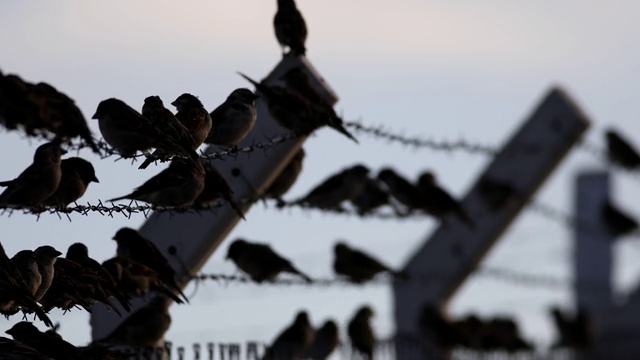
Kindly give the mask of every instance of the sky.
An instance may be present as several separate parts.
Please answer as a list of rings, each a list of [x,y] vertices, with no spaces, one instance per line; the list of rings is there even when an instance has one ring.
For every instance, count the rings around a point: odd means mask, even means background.
[[[635,18],[640,4],[622,1],[539,1],[526,3],[503,0],[476,2],[454,1],[297,0],[309,28],[308,58],[341,98],[335,107],[346,119],[389,128],[399,132],[441,140],[462,138],[497,146],[506,141],[552,86],[561,84],[594,122],[585,137],[591,143],[602,146],[602,130],[611,124],[631,136],[640,132],[637,115],[640,102],[639,53],[635,44],[640,34]],[[248,86],[235,72],[242,71],[260,79],[280,61],[281,53],[271,27],[277,1],[253,0],[117,1],[103,2],[34,0],[27,2],[4,2],[0,14],[0,69],[34,82],[47,81],[73,98],[84,113],[95,135],[99,137],[98,125],[90,118],[100,100],[115,96],[138,108],[146,96],[158,95],[169,102],[185,91],[196,94],[211,111],[235,88]],[[335,317],[342,329],[356,308],[365,303],[372,304],[377,313],[373,324],[381,338],[393,334],[393,297],[389,287],[344,288],[262,287],[247,285],[205,283],[187,288],[186,294],[195,294],[190,305],[172,307],[173,324],[166,337],[179,345],[211,341],[270,341],[293,317],[297,309],[307,308],[315,325]],[[396,221],[340,217],[294,209],[281,212],[257,204],[229,236],[265,241],[314,277],[331,277],[331,249],[337,238],[366,249],[392,266],[400,268],[438,225],[431,219]],[[390,164],[412,179],[424,169],[434,169],[441,183],[455,195],[462,196],[491,159],[483,155],[414,150],[362,135],[359,146],[326,128],[306,140],[304,171],[288,196],[295,199],[329,174],[359,161],[375,170]],[[546,311],[550,303],[572,307],[571,289],[534,289],[480,277],[471,277],[455,296],[449,308],[454,318],[474,311],[484,316],[512,315],[517,318],[525,337],[545,346],[555,335]],[[145,221],[143,215],[105,217],[95,213],[85,217],[74,215],[71,222],[52,215],[36,216],[16,214],[0,216],[2,243],[9,254],[48,243],[64,251],[73,242],[84,241],[96,259],[103,260],[115,254],[115,243],[109,239],[121,226],[138,227]],[[564,226],[525,209],[483,261],[483,265],[570,278],[573,232]],[[92,184],[82,200],[94,203],[127,192],[161,170],[161,165],[140,172],[127,162],[98,158],[85,149],[78,155],[93,162],[100,184]],[[570,153],[535,196],[538,200],[570,213],[573,209],[575,177],[580,171],[606,169],[604,163],[578,148]],[[40,142],[0,130],[0,179],[11,179],[26,167]],[[639,247],[630,239],[615,243],[615,285],[622,293],[637,283]],[[88,314],[78,310],[67,314],[53,313],[53,319],[62,322],[61,334],[76,345],[89,342]],[[637,180],[616,173],[613,178],[614,201],[633,212],[640,212]],[[225,241],[204,268],[205,272],[234,273],[235,267],[224,259],[229,241]],[[2,330],[19,319],[0,320]]]

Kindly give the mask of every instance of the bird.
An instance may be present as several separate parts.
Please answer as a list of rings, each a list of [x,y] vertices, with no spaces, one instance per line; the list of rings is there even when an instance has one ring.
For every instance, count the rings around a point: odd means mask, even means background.
[[[333,175],[312,189],[308,194],[293,203],[324,209],[341,209],[340,205],[344,201],[348,201],[354,199],[362,190],[366,184],[370,170],[364,164],[356,164]]]
[[[381,272],[386,272],[399,279],[407,279],[409,275],[400,271],[395,271],[374,258],[359,250],[352,248],[342,241],[338,241],[334,246],[334,259],[333,266],[334,272],[338,275],[346,276],[350,281],[357,284],[361,284],[369,281]]]
[[[144,237],[137,231],[131,228],[123,227],[116,232],[112,239],[117,242],[117,255],[123,257],[129,258],[150,268],[158,274],[163,283],[167,284],[170,288],[178,293],[188,302],[188,298],[182,293],[181,288],[176,280],[176,272],[171,265],[166,257],[160,251],[154,243],[148,239]]]
[[[147,202],[154,206],[159,206],[183,208],[194,201],[203,190],[205,185],[205,173],[199,161],[193,162],[193,161],[180,158],[173,158],[168,168],[165,169],[138,187],[132,193],[107,200],[113,202],[124,199],[138,200]]]
[[[48,245],[38,247],[34,251],[34,253],[42,279],[41,283],[37,290],[35,296],[34,294],[35,299],[39,301],[45,294],[51,285],[55,274],[55,269],[54,267],[58,257],[63,254],[52,247]]]
[[[212,120],[209,114],[199,99],[195,96],[188,93],[184,93],[171,103],[177,109],[176,118],[186,127],[196,144],[202,144],[209,134],[212,127]]]
[[[299,276],[309,283],[313,282],[311,278],[294,267],[290,261],[277,254],[269,245],[261,243],[252,243],[240,238],[232,242],[228,249],[226,259],[234,262],[238,268],[250,276],[253,281],[260,283],[264,281],[273,282],[278,275],[283,272],[294,274]]]
[[[327,320],[315,333],[314,339],[311,345],[304,355],[304,359],[319,360],[324,360],[328,358],[340,344],[339,333],[339,329],[335,321],[331,320]]]
[[[26,283],[27,289],[32,296],[35,296],[42,282],[42,276],[39,270],[34,251],[30,250],[21,250],[11,258],[11,263],[20,274]]]
[[[613,236],[624,236],[630,234],[638,229],[638,221],[631,216],[618,208],[609,201],[607,201],[603,206],[602,211],[605,224]]]
[[[415,185],[392,169],[387,167],[380,170],[377,176],[377,180],[385,185],[392,198],[407,208],[407,212],[410,213],[415,210],[425,210],[425,200],[422,191]]]
[[[40,131],[46,127],[40,114],[41,108],[30,97],[30,92],[33,85],[27,82],[17,75],[13,74],[5,74],[0,73],[0,120],[5,127],[9,130],[14,130],[20,128],[24,129],[25,133],[30,136],[36,136]]]
[[[246,88],[238,88],[231,92],[224,102],[216,108],[209,114],[212,121],[212,127],[204,142],[213,145],[227,146],[233,149],[237,149],[237,144],[248,135],[255,125],[257,118],[257,114],[255,101],[259,96],[255,94],[250,90]]]
[[[310,322],[307,311],[302,310],[297,313],[292,324],[283,330],[266,350],[263,360],[277,360],[302,359],[304,355],[312,344],[315,332]]]
[[[52,337],[42,332],[30,322],[23,321],[16,324],[5,332],[13,337],[17,341],[36,350],[44,355],[56,360],[78,360],[82,359],[78,348],[71,344],[63,340]]]
[[[432,215],[443,221],[447,215],[452,213],[454,214],[471,229],[475,229],[476,225],[461,204],[455,199],[445,190],[438,185],[434,174],[428,170],[419,175],[417,186],[422,192],[425,203],[425,207],[427,212]]]
[[[307,29],[305,21],[301,13],[297,8],[294,0],[277,0],[278,8],[273,21],[276,38],[282,49],[283,57],[285,54],[285,48],[288,47],[291,54],[296,56],[301,55],[305,55],[306,51],[305,43],[307,36]]]
[[[157,148],[139,167],[139,169],[145,169],[154,161],[158,159],[165,159],[171,155],[179,155],[181,154],[190,156],[192,159],[197,160],[199,156],[195,150],[202,144],[196,142],[188,130],[169,109],[165,108],[160,96],[149,96],[144,101],[141,115],[149,120],[154,127],[161,133],[173,141],[167,143],[175,146]]]
[[[0,337],[0,355],[1,353],[0,359],[7,360],[52,360],[52,358],[44,355],[36,350],[17,341],[9,339],[4,337]]]
[[[62,174],[61,171],[61,156],[67,152],[60,148],[59,141],[55,140],[39,146],[36,150],[34,155],[32,164],[25,169],[18,177],[12,180],[0,182],[0,186],[8,187],[0,194],[0,205],[16,205],[32,207],[40,207],[46,199],[54,193],[59,186]]]
[[[63,208],[67,207],[70,203],[74,202],[83,196],[91,182],[100,183],[95,174],[95,170],[90,162],[78,157],[71,157],[62,160],[60,165],[61,169],[61,180],[55,192],[44,201],[44,205],[49,206],[53,206]]]
[[[583,308],[578,308],[576,313],[573,317],[569,316],[556,306],[552,306],[549,311],[559,336],[552,346],[552,348],[565,347],[570,347],[578,349],[586,349],[593,346],[594,338],[594,330],[592,320],[590,314]]]
[[[358,215],[362,216],[366,216],[379,207],[390,204],[390,196],[388,192],[384,190],[379,186],[378,182],[370,178],[367,178],[365,185],[359,193],[353,198],[349,200],[357,210]]]
[[[369,360],[373,360],[373,354],[376,341],[373,329],[370,323],[370,319],[374,316],[374,312],[370,306],[365,305],[358,309],[358,310],[352,319],[348,323],[347,331],[351,344],[353,353],[359,352]]]
[[[605,134],[607,145],[607,156],[610,162],[617,164],[629,170],[635,170],[640,168],[640,155],[635,147],[618,132],[611,128],[606,130]]]
[[[279,86],[269,86],[263,83],[259,83],[244,74],[240,73],[238,74],[254,85],[266,101],[269,113],[279,125],[291,131],[297,135],[307,135],[324,126],[328,126],[339,132],[353,141],[358,143],[357,139],[344,127],[344,122],[337,114],[333,108],[326,102],[313,102],[301,95],[295,92]]]
[[[324,106],[333,107],[328,97],[324,96],[313,86],[307,73],[301,66],[296,66],[287,70],[279,79],[285,82],[286,88],[292,91],[306,99],[312,103],[322,104]]]
[[[276,178],[270,185],[263,195],[264,198],[276,199],[279,207],[285,206],[285,202],[282,198],[294,184],[299,176],[302,170],[305,153],[304,149],[301,146],[299,149]]]
[[[134,347],[154,347],[161,340],[171,324],[171,317],[168,311],[170,303],[164,296],[156,296],[146,305],[133,313],[123,321],[120,325],[104,338],[96,341],[93,343],[102,343],[126,345]]]
[[[137,111],[120,99],[114,98],[110,98],[100,102],[92,119],[97,119],[100,131],[105,140],[118,154],[124,158],[134,157],[138,151],[145,152],[152,148],[180,148],[180,146],[158,130],[151,122],[150,120],[144,117]]]
[[[202,209],[214,203],[221,198],[227,202],[237,214],[242,219],[246,220],[242,210],[234,198],[232,189],[224,178],[207,159],[201,159],[201,165],[203,166],[205,174],[204,183],[204,189],[193,202],[195,209]]]

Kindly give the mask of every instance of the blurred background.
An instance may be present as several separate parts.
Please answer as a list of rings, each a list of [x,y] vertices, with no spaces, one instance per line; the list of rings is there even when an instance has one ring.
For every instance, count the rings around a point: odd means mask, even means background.
[[[612,125],[630,136],[639,133],[640,71],[636,41],[640,36],[636,20],[640,4],[620,1],[540,1],[528,3],[494,0],[472,3],[455,0],[446,2],[359,0],[296,1],[309,29],[307,57],[341,98],[335,107],[346,120],[360,119],[364,124],[381,125],[404,134],[441,140],[462,138],[499,147],[518,128],[552,85],[562,85],[594,122],[584,138],[603,147],[603,128]],[[89,119],[100,101],[114,96],[139,109],[145,97],[157,94],[168,102],[184,92],[196,94],[211,111],[235,88],[248,86],[236,70],[261,79],[281,60],[281,51],[274,36],[272,23],[277,1],[253,0],[118,1],[103,2],[34,0],[29,2],[2,2],[0,14],[0,69],[33,82],[47,81],[73,98]],[[342,329],[359,305],[370,304],[377,312],[373,325],[381,338],[394,334],[392,292],[389,286],[341,287],[258,286],[207,282],[187,287],[191,305],[171,307],[173,323],[166,337],[176,344],[256,340],[269,342],[291,321],[297,309],[308,309],[314,325],[335,317]],[[396,221],[337,216],[292,209],[280,212],[257,203],[229,236],[267,242],[313,277],[331,277],[332,245],[341,238],[383,259],[393,267],[401,267],[435,228],[437,222],[424,218]],[[287,198],[300,196],[329,174],[359,161],[376,170],[389,164],[411,179],[427,168],[435,171],[441,183],[456,196],[462,196],[491,159],[485,155],[414,150],[363,135],[358,145],[324,128],[306,141],[304,171]],[[454,317],[472,312],[485,316],[515,316],[525,337],[541,347],[550,345],[556,335],[547,311],[550,304],[573,307],[572,289],[550,289],[521,286],[486,277],[472,277],[456,295],[449,309]],[[101,261],[115,254],[114,233],[123,226],[138,228],[146,219],[142,216],[72,216],[72,221],[52,215],[37,216],[16,214],[0,217],[1,240],[8,254],[49,243],[62,251],[77,240],[88,244],[92,256]],[[572,230],[563,224],[524,210],[482,264],[571,279]],[[126,193],[165,167],[156,165],[140,172],[127,161],[101,160],[85,148],[79,154],[94,164],[100,183],[92,185],[81,201],[92,203]],[[569,213],[573,210],[575,174],[582,169],[601,169],[607,165],[584,151],[574,150],[548,179],[535,198]],[[17,132],[3,132],[0,144],[0,179],[11,179],[27,166],[39,141],[27,139]],[[615,289],[620,298],[637,284],[640,250],[633,239],[615,243]],[[54,310],[52,318],[61,322],[61,334],[74,345],[90,342],[89,315],[77,309],[64,315]],[[615,175],[613,195],[621,207],[638,213],[638,179]],[[235,273],[235,265],[223,259],[230,241],[225,241],[202,270],[211,273]],[[0,320],[0,329],[9,328],[17,319]],[[100,134],[95,120],[88,120],[96,137]]]

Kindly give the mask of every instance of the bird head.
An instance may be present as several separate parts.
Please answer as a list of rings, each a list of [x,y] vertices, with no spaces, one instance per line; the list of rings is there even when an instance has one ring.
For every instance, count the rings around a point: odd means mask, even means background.
[[[113,237],[112,240],[114,240],[119,244],[124,243],[128,243],[133,242],[140,238],[140,237],[139,233],[135,230],[131,228],[126,227],[122,227],[124,228],[119,229]]]
[[[104,118],[108,116],[115,110],[129,107],[124,102],[118,99],[114,98],[110,98],[100,102],[96,110],[96,111],[92,117],[92,119],[100,119]]]
[[[61,149],[60,145],[60,141],[56,139],[56,140],[49,142],[39,146],[36,150],[33,158],[34,162],[41,161],[51,161],[56,162],[60,161],[60,157],[68,151]]]
[[[70,245],[67,251],[66,256],[66,257],[71,259],[74,258],[85,258],[89,257],[88,250],[87,246],[85,244],[81,243],[73,243],[75,244]]]
[[[308,315],[307,311],[303,310],[301,311],[299,311],[296,315],[294,322],[297,325],[305,325],[310,324],[309,316]]]
[[[31,322],[23,321],[16,324],[11,328],[5,331],[5,333],[9,334],[15,339],[19,341],[18,339],[21,338],[23,339],[32,337],[32,335],[36,333],[41,333]]]
[[[434,173],[430,171],[425,171],[420,175],[418,179],[418,183],[420,186],[427,185],[435,185],[436,183],[436,178]]]
[[[378,180],[386,183],[392,181],[398,177],[397,173],[392,169],[390,168],[384,168],[379,171],[377,178]]]
[[[156,96],[149,96],[145,98],[143,107],[154,107],[152,108],[160,107],[164,107],[164,106],[163,102],[159,96],[155,95]]]
[[[339,240],[334,246],[334,254],[340,256],[338,255],[342,255],[348,253],[350,249],[347,244]]]
[[[332,320],[327,320],[323,325],[320,330],[320,332],[331,334],[335,334],[337,335],[339,331],[339,329],[336,322]]]
[[[375,314],[372,308],[368,305],[363,305],[358,311],[356,315],[356,317],[360,317],[363,318],[368,319],[374,316]]]
[[[254,104],[255,100],[259,98],[259,96],[250,90],[246,88],[239,88],[235,90],[228,96],[227,101],[232,102],[238,102],[243,104],[247,104],[249,105]]]
[[[347,170],[354,175],[360,177],[365,177],[369,174],[370,170],[368,167],[362,164],[357,164],[353,166]]]
[[[43,261],[52,260],[56,258],[61,255],[63,254],[51,246],[47,245],[46,245],[44,246],[37,247],[34,253],[37,259]]]
[[[175,106],[178,111],[181,111],[186,108],[191,107],[203,107],[202,103],[200,101],[197,97],[193,95],[188,93],[184,93],[171,103],[174,107]]]
[[[248,244],[247,240],[241,239],[239,238],[232,242],[228,249],[226,260],[230,259],[234,260],[240,257],[242,253]]]
[[[21,250],[12,257],[12,260],[15,261],[26,263],[31,263],[36,261],[36,257],[34,251],[28,250]]]
[[[95,170],[92,164],[88,161],[78,157],[71,157],[61,161],[61,166],[63,173],[66,171],[73,171],[79,176],[81,180],[87,184],[90,182],[100,183],[95,174]]]

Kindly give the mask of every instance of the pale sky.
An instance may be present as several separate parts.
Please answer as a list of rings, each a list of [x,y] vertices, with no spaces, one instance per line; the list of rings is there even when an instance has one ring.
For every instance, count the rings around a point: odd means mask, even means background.
[[[475,2],[453,1],[297,0],[309,26],[308,58],[341,98],[336,107],[345,118],[436,139],[466,138],[495,146],[506,140],[554,83],[563,85],[594,121],[586,139],[602,146],[601,129],[611,123],[631,135],[639,133],[640,77],[637,16],[640,4],[624,1],[540,1],[525,3],[502,0]],[[235,88],[248,86],[235,72],[239,70],[261,79],[280,61],[280,49],[273,34],[272,22],[276,1],[258,0],[120,1],[42,1],[4,2],[0,17],[1,70],[35,82],[46,80],[73,98],[89,119],[100,100],[115,96],[139,108],[147,95],[160,95],[167,103],[185,91],[198,95],[208,109],[213,109]],[[307,308],[315,325],[333,316],[343,328],[354,310],[364,302],[373,304],[378,313],[373,326],[382,337],[394,331],[391,292],[386,287],[346,288],[274,288],[207,283],[200,286],[190,305],[172,307],[173,324],[166,337],[179,345],[210,341],[270,340],[288,323],[299,308]],[[368,250],[398,268],[435,228],[432,219],[399,222],[336,217],[297,210],[278,212],[257,204],[230,235],[268,242],[315,277],[331,277],[331,248],[338,237]],[[330,130],[321,130],[307,141],[304,171],[289,197],[300,196],[328,174],[356,162],[363,162],[375,170],[390,164],[412,178],[425,168],[434,169],[443,185],[461,197],[490,159],[479,155],[439,153],[427,150],[414,151],[363,135],[359,146]],[[109,238],[122,226],[138,227],[145,221],[143,216],[107,218],[94,213],[86,217],[72,216],[72,222],[49,215],[40,218],[30,215],[1,216],[2,242],[9,254],[48,243],[65,252],[68,245],[80,240],[88,244],[92,255],[100,261],[114,255],[115,245]],[[485,315],[516,315],[526,337],[546,345],[554,335],[545,309],[552,303],[572,305],[571,291],[531,289],[484,278],[472,278],[455,297],[450,310],[457,316],[472,311]],[[562,277],[571,277],[572,232],[563,226],[525,210],[482,264]],[[162,169],[156,166],[140,172],[125,161],[100,160],[84,149],[79,155],[93,162],[100,182],[92,185],[82,201],[97,202],[129,191]],[[598,160],[576,149],[549,179],[535,198],[568,212],[573,208],[574,175],[581,170],[604,168]],[[37,141],[29,141],[14,133],[3,132],[0,147],[0,179],[11,179],[30,163]],[[626,240],[616,247],[616,282],[624,289],[636,282],[638,247]],[[78,310],[66,315],[54,312],[52,318],[61,321],[63,337],[78,345],[89,341],[88,314]],[[637,181],[619,175],[614,177],[614,196],[627,209],[640,213]],[[233,273],[235,266],[225,261],[227,240],[204,267],[206,272]],[[0,320],[2,330],[20,319]],[[99,136],[97,124],[89,120],[94,133]]]

